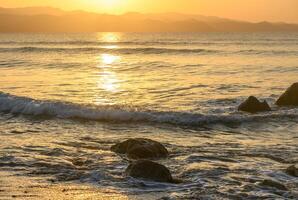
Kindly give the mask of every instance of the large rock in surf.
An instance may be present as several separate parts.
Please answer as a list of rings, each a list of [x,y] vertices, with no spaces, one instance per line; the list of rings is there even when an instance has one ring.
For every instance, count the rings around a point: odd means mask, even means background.
[[[165,158],[168,156],[168,152],[166,148],[160,143],[149,139],[139,138],[135,138],[137,139],[129,139],[123,142],[117,144],[111,147],[111,151],[121,154],[126,154],[128,158],[135,159],[148,159],[150,158],[154,159],[159,158]]]
[[[126,170],[126,174],[131,177],[145,179],[158,182],[173,183],[178,183],[172,177],[171,173],[170,173],[169,169],[162,165],[148,160],[139,160],[129,165],[127,169]]]
[[[276,105],[281,106],[298,106],[298,82],[296,83],[295,83],[290,87],[288,88],[284,94],[282,94],[276,102]]]
[[[294,165],[289,166],[286,170],[286,173],[292,176],[298,177],[298,164]]]
[[[252,96],[250,96],[246,101],[241,104],[240,105],[238,108],[239,111],[243,111],[251,113],[262,112],[271,111],[271,109],[267,102],[266,101],[260,102],[256,97]]]

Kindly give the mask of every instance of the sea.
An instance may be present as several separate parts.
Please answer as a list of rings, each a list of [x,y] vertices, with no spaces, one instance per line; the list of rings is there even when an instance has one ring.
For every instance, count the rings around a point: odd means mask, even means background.
[[[0,199],[51,199],[46,192],[25,193],[37,185],[43,185],[42,191],[57,185],[62,186],[71,184],[93,190],[100,190],[106,199],[263,199],[298,199],[298,178],[288,175],[284,169],[298,162],[298,107],[277,107],[274,102],[290,85],[298,81],[298,32],[267,33],[81,33],[71,34],[67,33],[45,34],[18,33],[0,34],[0,175]],[[130,138],[149,138],[162,143],[170,152],[169,158],[155,161],[168,167],[174,177],[184,180],[181,184],[172,184],[160,183],[128,177],[123,173],[131,161],[110,151],[112,145]],[[252,95],[269,103],[272,108],[271,112],[250,114],[236,110],[239,104]],[[86,199],[90,191],[81,189],[68,195],[68,199]],[[267,179],[283,184],[288,190],[262,184]]]

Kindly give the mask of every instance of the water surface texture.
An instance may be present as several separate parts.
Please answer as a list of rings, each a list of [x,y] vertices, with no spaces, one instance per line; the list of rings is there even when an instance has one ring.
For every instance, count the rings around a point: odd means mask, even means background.
[[[0,183],[0,199],[18,197],[28,199],[36,199],[47,196],[40,191],[31,194],[21,193],[33,187],[28,180],[45,188],[74,184],[79,188],[75,193],[67,194],[77,199],[96,197],[89,194],[89,190],[101,190],[101,196],[122,199],[192,199],[298,199],[298,179],[288,175],[283,171],[290,165],[298,162],[298,108],[280,108],[274,105],[275,100],[293,83],[298,81],[298,33],[221,33],[195,34],[187,33],[179,34],[95,33],[93,34],[0,34],[0,141],[0,169],[3,179]],[[110,147],[117,142],[134,137],[143,137],[153,139],[163,143],[170,150],[170,159],[158,161],[169,167],[173,175],[186,181],[180,185],[156,183],[125,177],[123,173],[129,162],[111,152]],[[236,107],[251,94],[268,101],[273,108],[272,112],[249,114],[238,112]],[[282,183],[289,189],[285,191],[272,187],[266,187],[259,184],[265,179],[271,179]],[[18,184],[6,184],[11,180],[19,180]],[[23,178],[28,185],[22,183]]]

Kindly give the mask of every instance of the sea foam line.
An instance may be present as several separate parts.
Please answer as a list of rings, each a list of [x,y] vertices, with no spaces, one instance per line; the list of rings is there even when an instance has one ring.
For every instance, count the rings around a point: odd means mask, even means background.
[[[285,118],[298,119],[298,114],[297,109],[282,110],[253,115],[238,113],[215,115],[206,115],[197,113],[183,112],[161,112],[144,110],[144,111],[135,109],[135,110],[124,108],[105,106],[93,107],[95,106],[82,105],[64,102],[45,101],[41,101],[25,97],[16,96],[0,92],[0,112],[4,112],[14,114],[20,114],[34,116],[42,116],[66,119],[78,119],[87,120],[104,121],[122,123],[138,122],[141,123],[159,123],[189,126],[202,126],[202,125],[218,123],[225,124],[233,124],[238,123],[259,121],[261,122],[267,119],[280,119]]]

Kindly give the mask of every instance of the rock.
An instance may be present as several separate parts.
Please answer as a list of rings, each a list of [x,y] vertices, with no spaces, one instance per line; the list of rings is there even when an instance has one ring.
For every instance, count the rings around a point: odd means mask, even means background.
[[[172,177],[171,173],[170,173],[169,169],[162,165],[148,160],[139,160],[130,164],[126,170],[126,174],[129,176],[136,178],[140,178],[158,182],[173,183],[178,183]]]
[[[276,105],[281,106],[298,106],[298,82],[296,83],[295,83],[290,87],[288,88],[284,94],[282,94],[276,102]]]
[[[246,101],[241,104],[240,105],[238,108],[239,111],[243,111],[247,112],[252,113],[260,112],[271,111],[271,109],[267,102],[266,101],[260,102],[256,97],[252,96],[250,96]]]
[[[137,138],[135,139],[129,139],[123,142],[117,144],[111,147],[111,151],[121,154],[125,154],[129,157],[127,158],[136,159],[145,159],[154,158],[152,159],[161,158],[165,158],[168,156],[168,152],[166,148],[160,143],[149,139]]]
[[[298,164],[294,165],[289,166],[286,170],[286,173],[292,176],[298,177]]]
[[[287,188],[281,183],[270,179],[266,179],[262,181],[260,185],[268,187],[271,187],[276,188],[280,190],[287,190]]]

